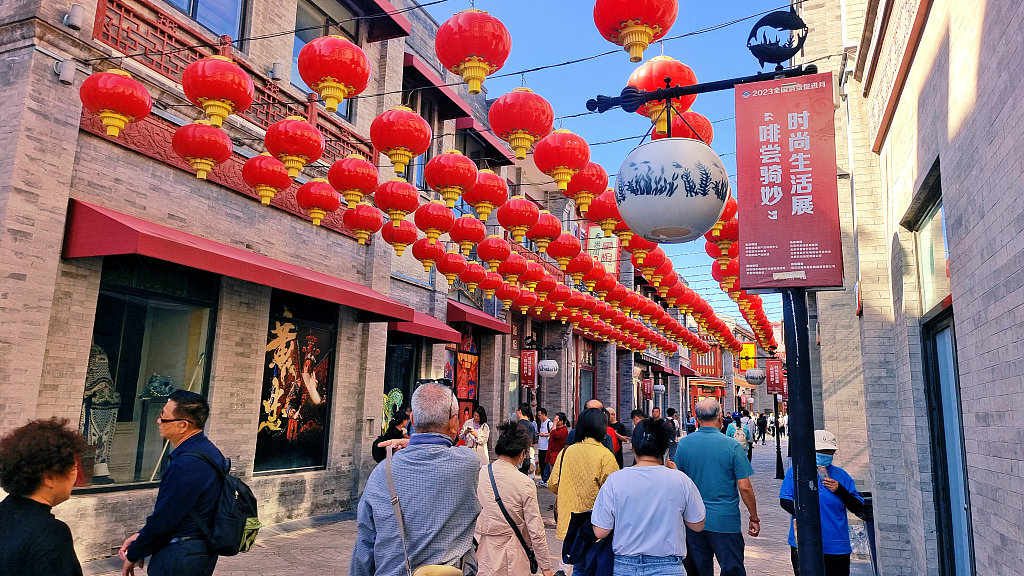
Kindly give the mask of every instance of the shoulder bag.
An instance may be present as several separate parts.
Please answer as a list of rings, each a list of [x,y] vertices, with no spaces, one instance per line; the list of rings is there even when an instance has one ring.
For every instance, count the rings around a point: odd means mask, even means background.
[[[395,519],[402,542],[406,572],[407,576],[463,576],[463,570],[453,566],[439,565],[425,565],[413,570],[408,554],[407,542],[404,527],[403,517],[391,469],[391,463],[393,451],[393,447],[389,445],[386,449],[385,469],[387,482],[394,510]]]
[[[525,551],[530,564],[530,573],[535,574],[538,569],[538,562],[534,552],[527,544],[519,529],[507,511],[498,492],[492,468],[493,463],[488,465],[488,471],[496,502],[507,522],[510,526]]]

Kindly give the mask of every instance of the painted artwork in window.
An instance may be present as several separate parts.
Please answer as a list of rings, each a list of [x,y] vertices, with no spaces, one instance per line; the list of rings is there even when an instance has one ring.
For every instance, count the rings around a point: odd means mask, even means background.
[[[459,352],[456,374],[456,395],[459,399],[474,400],[477,395],[478,369],[479,357],[475,355],[462,352]]]

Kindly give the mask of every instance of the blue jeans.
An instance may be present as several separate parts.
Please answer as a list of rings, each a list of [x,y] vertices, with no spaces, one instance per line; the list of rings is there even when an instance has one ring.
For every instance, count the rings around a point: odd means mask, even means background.
[[[543,467],[542,475],[542,479],[545,483],[549,479],[552,469],[551,465],[547,463],[543,463]]]
[[[741,533],[721,533],[708,531],[696,532],[687,527],[686,541],[688,554],[684,562],[687,576],[714,576],[713,559],[717,558],[721,571],[721,576],[747,576],[743,565],[744,549],[744,541]]]
[[[212,576],[218,557],[210,549],[207,542],[202,539],[195,539],[170,543],[153,554],[149,561],[147,575],[152,576]]]
[[[616,555],[615,556],[613,576],[683,576],[683,558],[679,556]]]

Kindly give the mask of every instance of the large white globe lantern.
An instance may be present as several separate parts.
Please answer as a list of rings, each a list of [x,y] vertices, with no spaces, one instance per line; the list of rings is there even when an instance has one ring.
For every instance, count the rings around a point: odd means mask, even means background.
[[[616,179],[615,198],[623,221],[635,233],[650,241],[658,243],[679,243],[697,239],[709,231],[721,215],[730,193],[728,174],[717,154],[702,141],[686,138],[665,138],[644,143],[632,150],[623,161]]]
[[[543,360],[537,363],[537,373],[542,377],[548,378],[557,376],[559,369],[557,361],[553,360]]]
[[[745,379],[750,385],[758,386],[764,383],[766,379],[766,373],[764,369],[760,368],[752,368],[745,371]]]

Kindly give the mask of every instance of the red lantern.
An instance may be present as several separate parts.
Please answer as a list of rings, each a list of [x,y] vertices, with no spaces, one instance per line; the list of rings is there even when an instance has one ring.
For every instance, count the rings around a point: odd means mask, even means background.
[[[527,271],[528,265],[528,261],[522,256],[514,252],[512,252],[507,259],[499,264],[497,272],[503,276],[506,282],[515,284],[521,275]]]
[[[412,245],[412,255],[423,264],[424,271],[429,273],[434,264],[445,256],[446,252],[440,243],[432,243],[426,238],[421,238]]]
[[[738,205],[736,200],[730,195],[726,202],[722,213],[717,221],[709,232],[705,234],[705,239],[715,242],[722,227],[735,216],[738,210]]]
[[[453,287],[455,281],[466,269],[468,265],[464,257],[458,253],[447,252],[443,257],[436,261],[437,271],[442,274],[447,281],[449,289]]]
[[[630,241],[629,245],[622,248],[625,250],[633,254],[636,258],[636,262],[639,264],[643,264],[645,256],[651,251],[657,248],[657,244],[649,241],[639,236],[634,236]]]
[[[313,224],[319,226],[326,213],[338,210],[341,204],[340,196],[326,180],[321,178],[314,178],[298,188],[296,195],[296,200],[300,208],[309,212]]]
[[[666,260],[652,272],[650,280],[652,284],[660,289],[660,288],[668,275],[674,272],[674,264],[671,260],[666,258]],[[650,254],[645,260],[645,261],[650,259]]]
[[[573,281],[577,283],[582,282],[584,277],[594,269],[595,265],[595,261],[590,255],[583,251],[581,251],[567,263],[566,271]]]
[[[552,129],[554,114],[552,107],[545,99],[526,87],[519,87],[499,97],[493,102],[488,111],[489,123],[495,135],[508,143],[518,159],[525,159],[527,152],[535,141],[548,135]]]
[[[593,268],[582,277],[582,281],[587,289],[594,292],[598,282],[603,280],[608,274],[602,263],[593,259]]]
[[[628,247],[631,239],[634,235],[634,233],[625,222],[620,221],[614,226],[613,232],[619,240],[620,246],[624,247]]]
[[[486,279],[487,275],[487,270],[481,265],[475,262],[469,262],[466,271],[459,275],[460,280],[466,284],[470,292],[475,292],[478,285]]]
[[[386,155],[392,162],[397,173],[405,173],[408,163],[414,158],[424,153],[428,150],[432,137],[432,131],[429,124],[411,109],[403,105],[384,112],[373,120],[370,127],[370,137],[375,149]]]
[[[607,303],[614,307],[617,307],[629,292],[621,283],[616,282],[614,286],[608,291],[604,298]]]
[[[482,84],[487,75],[494,73],[503,66],[511,51],[511,36],[501,21],[486,12],[475,9],[468,9],[454,15],[440,26],[435,35],[435,49],[438,59],[445,68],[461,76],[468,86],[470,94],[480,94]]]
[[[392,223],[399,223],[410,213],[417,210],[419,206],[419,191],[412,185],[401,178],[395,178],[380,185],[374,194],[374,201],[376,206],[390,217]]]
[[[594,20],[600,34],[612,43],[622,46],[629,53],[631,62],[639,62],[642,58],[643,53],[652,41],[662,38],[669,30],[676,20],[678,9],[678,0],[597,0],[594,9]]]
[[[679,283],[679,278],[678,273],[672,270],[662,278],[658,286],[658,293],[660,297],[667,298],[671,289]],[[670,306],[674,304],[674,300],[668,303]]]
[[[619,306],[627,315],[631,314],[634,309],[640,302],[640,296],[636,292],[627,289],[625,296],[620,302]]]
[[[540,253],[545,253],[549,243],[560,235],[562,231],[561,221],[547,210],[539,210],[537,222],[525,233],[526,238],[535,243]]]
[[[540,264],[535,262],[528,262],[526,271],[520,274],[518,281],[529,290],[534,290],[539,282],[543,280],[546,274],[544,267]]]
[[[251,106],[255,90],[252,80],[242,68],[226,56],[214,55],[193,62],[185,68],[182,78],[182,88],[187,98],[195,105],[201,107],[213,126],[220,127],[228,115],[245,111]]]
[[[246,184],[255,190],[259,197],[262,204],[269,205],[275,194],[292,186],[292,181],[284,164],[266,152],[247,160],[242,169],[242,177]]]
[[[567,197],[574,200],[580,213],[586,215],[592,200],[608,188],[609,176],[603,167],[593,162],[589,162],[586,166],[572,177],[563,193]]]
[[[570,299],[572,295],[570,288],[559,282],[547,295],[547,299],[551,302],[555,304],[557,310],[562,310],[564,303]]]
[[[737,257],[739,252],[739,244],[734,242],[729,242],[724,250],[720,247],[718,242],[706,241],[705,248],[707,254],[718,262],[718,263],[723,270],[727,266],[729,259]]]
[[[457,150],[448,150],[430,159],[426,164],[424,170],[424,176],[429,187],[438,192],[449,208],[454,208],[456,202],[461,194],[475,185],[477,180],[477,168],[474,162]]]
[[[558,263],[561,269],[565,271],[570,260],[574,258],[581,252],[582,248],[580,240],[571,234],[563,232],[560,236],[550,243],[547,250],[548,255],[555,259]]]
[[[197,179],[205,180],[208,174],[214,167],[227,161],[232,155],[232,143],[229,137],[220,129],[213,126],[207,120],[198,120],[194,123],[186,125],[177,129],[172,139],[172,147],[175,152],[189,163],[195,171]]]
[[[473,247],[483,241],[486,236],[486,229],[484,224],[480,220],[468,215],[464,215],[455,219],[453,227],[449,232],[450,239],[458,244],[464,256],[469,256]]]
[[[677,114],[673,113],[671,124],[672,128],[671,133],[672,137],[690,138],[702,141],[710,146],[713,140],[714,132],[711,122],[704,116],[691,110]],[[652,140],[664,138],[668,136],[667,134],[658,134],[656,130],[651,136]]]
[[[555,277],[545,272],[544,277],[539,281],[538,281],[533,290],[540,298],[546,299],[549,293],[554,290],[559,283],[555,278]]]
[[[454,224],[455,218],[453,211],[447,207],[443,201],[435,200],[422,205],[415,211],[414,220],[417,227],[425,233],[428,241],[432,244],[437,242],[440,235],[448,232]]]
[[[539,209],[535,203],[522,196],[516,195],[497,208],[497,218],[500,225],[509,231],[517,243],[522,242],[525,234],[532,227],[537,224],[539,217]]]
[[[486,221],[494,208],[500,206],[508,200],[509,194],[507,181],[490,170],[485,169],[478,171],[475,185],[463,192],[463,200],[473,208],[481,221]]]
[[[521,313],[525,314],[530,308],[536,304],[537,300],[537,296],[532,292],[526,289],[522,289],[519,297],[514,300],[513,304]]]
[[[601,227],[605,237],[609,237],[618,224],[622,221],[616,203],[613,190],[609,188],[603,192],[591,201],[586,217],[589,221]],[[625,248],[625,242],[622,247]]]
[[[632,258],[633,267],[640,270],[643,276],[649,280],[654,270],[666,262],[664,251],[659,247],[655,247],[648,254],[640,255],[634,252]]]
[[[513,302],[521,295],[522,291],[518,286],[505,282],[496,291],[495,296],[502,301],[503,307],[507,310],[511,307]]]
[[[492,272],[497,272],[499,265],[510,257],[511,249],[508,242],[496,235],[492,235],[488,237],[477,246],[477,252],[478,256],[482,261],[486,262]]]
[[[596,281],[593,290],[597,295],[603,299],[605,299],[609,292],[615,288],[618,284],[618,283],[613,275],[609,273]]]
[[[696,76],[688,66],[668,56],[663,55],[652,58],[636,69],[631,75],[627,84],[648,92],[666,88],[665,79],[670,79],[670,87],[692,86],[697,82]],[[658,134],[667,134],[668,116],[666,112],[666,104],[664,100],[648,102],[640,106],[637,113],[648,117],[655,126],[654,132]],[[681,112],[687,110],[696,99],[696,95],[688,95],[671,99],[675,110]]]
[[[93,114],[99,116],[108,136],[116,138],[129,122],[138,121],[148,116],[152,108],[151,96],[142,84],[132,78],[128,72],[118,69],[112,69],[105,72],[93,74],[84,81],[80,89],[80,98],[85,108]]]
[[[381,230],[384,222],[384,217],[379,209],[367,203],[360,203],[348,209],[343,213],[343,221],[346,226],[356,234],[357,242],[361,245],[365,245],[371,236]]]
[[[373,194],[378,186],[378,172],[375,166],[358,154],[351,154],[333,163],[328,171],[328,179],[331,184],[342,196],[348,205],[353,205],[361,201],[363,197]]]
[[[317,37],[301,48],[297,60],[297,67],[302,80],[325,101],[325,108],[334,113],[342,100],[362,92],[366,89],[371,75],[371,68],[369,60],[361,49],[346,38],[335,35]]]
[[[415,242],[418,236],[418,231],[413,223],[406,220],[402,220],[396,225],[392,220],[385,223],[381,230],[381,235],[384,241],[391,245],[394,249],[397,256],[401,256],[407,246]]]
[[[495,272],[488,272],[484,280],[479,283],[480,289],[484,291],[485,296],[489,298],[494,297],[496,290],[502,286],[504,282],[500,275]]]
[[[325,148],[325,142],[324,137],[318,129],[303,118],[298,116],[289,116],[284,119],[274,123],[268,129],[265,136],[265,144],[268,151],[283,162],[287,168],[290,177],[295,178],[305,165],[317,161],[322,155]]]
[[[585,168],[590,160],[590,153],[589,146],[583,138],[565,129],[556,129],[537,143],[534,150],[534,162],[539,170],[553,178],[561,191],[566,191],[568,183],[574,174]]]

